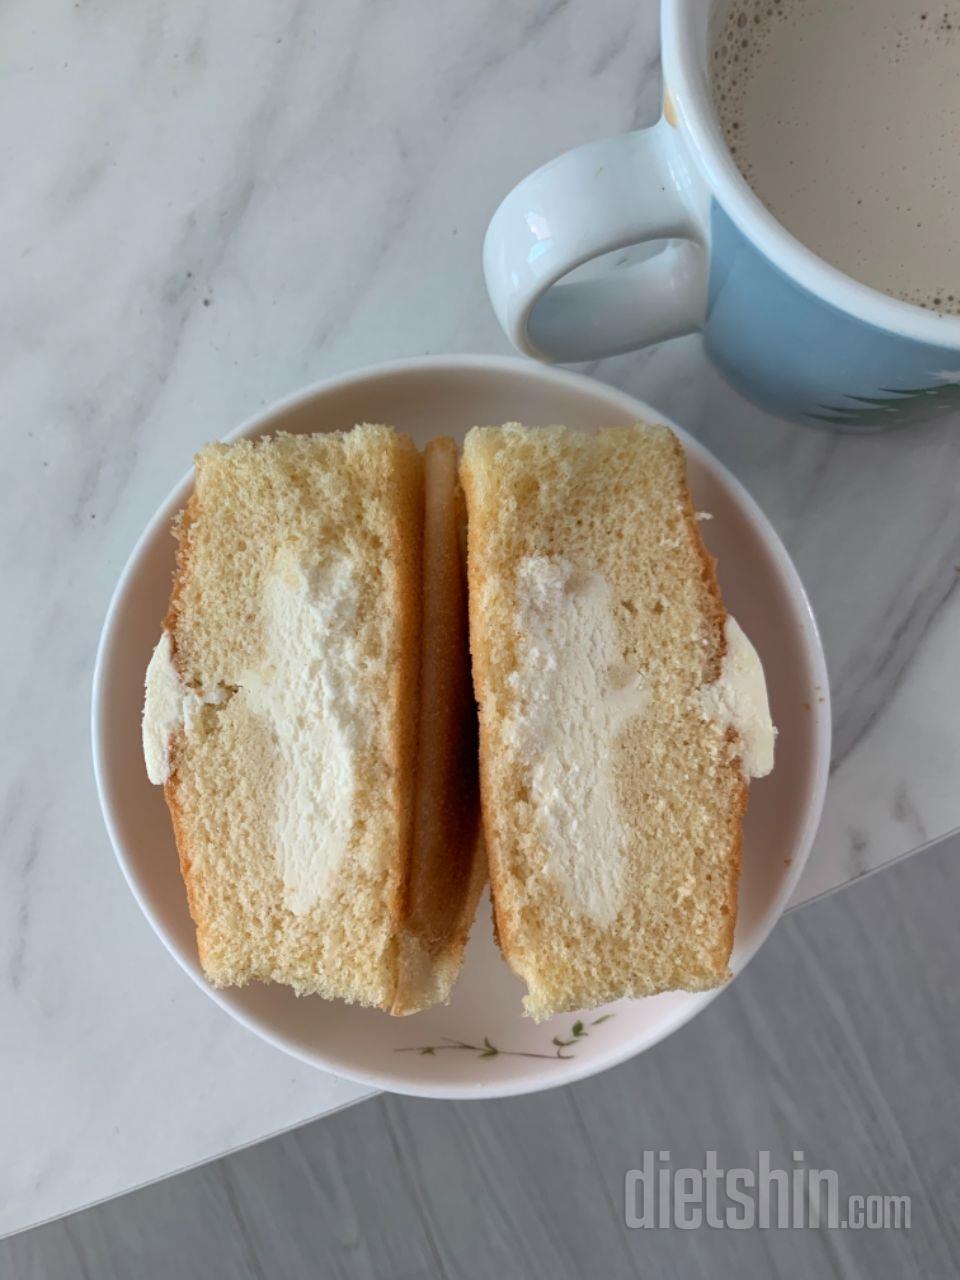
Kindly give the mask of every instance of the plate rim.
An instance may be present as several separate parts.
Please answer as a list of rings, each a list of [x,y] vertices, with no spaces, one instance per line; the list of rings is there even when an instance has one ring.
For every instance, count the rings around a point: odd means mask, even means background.
[[[327,1054],[302,1050],[234,1004],[228,993],[209,985],[196,959],[186,955],[168,932],[141,888],[116,824],[106,775],[108,751],[104,711],[112,650],[121,642],[116,620],[127,591],[138,570],[143,551],[183,502],[193,475],[192,466],[168,492],[134,543],[112,592],[99,637],[91,687],[91,741],[93,769],[100,808],[115,857],[133,897],[166,950],[204,993],[223,1011],[257,1037],[304,1064],[376,1089],[412,1096],[464,1100],[525,1095],[576,1082],[620,1064],[655,1046],[699,1014],[744,971],[778,924],[806,866],[822,813],[829,774],[832,721],[830,687],[820,631],[804,584],[776,529],[746,487],[706,446],[669,417],[632,394],[584,374],[513,356],[474,354],[409,357],[367,365],[312,382],[257,411],[220,438],[225,442],[265,434],[278,419],[316,398],[357,384],[405,375],[447,371],[511,373],[589,393],[642,420],[665,423],[677,436],[686,452],[726,485],[774,558],[778,573],[801,610],[807,628],[803,646],[824,696],[815,721],[813,773],[801,831],[792,852],[792,861],[766,913],[767,919],[728,983],[710,991],[690,994],[690,1001],[647,1035],[636,1035],[584,1059],[573,1059],[566,1070],[519,1079],[419,1084],[416,1080],[381,1069],[347,1069]]]

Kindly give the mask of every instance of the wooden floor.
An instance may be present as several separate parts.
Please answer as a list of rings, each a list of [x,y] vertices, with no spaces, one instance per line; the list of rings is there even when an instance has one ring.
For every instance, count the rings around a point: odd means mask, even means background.
[[[0,1244],[2,1280],[96,1280],[333,1277],[577,1278],[651,1276],[711,1277],[946,1277],[960,1274],[960,844],[952,842],[788,917],[743,978],[692,1024],[640,1059],[575,1086],[513,1101],[455,1104],[382,1097],[237,1155]],[[706,1149],[715,1149],[720,1166],[756,1166],[757,1151],[768,1148],[773,1165],[792,1169],[792,1152],[802,1149],[807,1164],[837,1170],[842,1193],[911,1195],[911,1230],[627,1230],[624,1219],[624,1177],[646,1150],[671,1152],[671,1165],[701,1167]]]

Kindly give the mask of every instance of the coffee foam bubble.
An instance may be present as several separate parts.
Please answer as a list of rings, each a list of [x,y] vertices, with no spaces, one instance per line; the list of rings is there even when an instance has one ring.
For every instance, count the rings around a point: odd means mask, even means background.
[[[794,0],[733,0],[714,40],[711,52],[713,95],[727,143],[745,177],[749,177],[752,164],[742,145],[744,99],[747,86],[757,63],[770,43],[775,25],[798,23],[800,5]]]

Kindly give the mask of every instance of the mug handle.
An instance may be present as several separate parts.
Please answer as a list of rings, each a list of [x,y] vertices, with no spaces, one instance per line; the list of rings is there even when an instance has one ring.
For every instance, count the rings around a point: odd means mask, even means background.
[[[484,271],[489,295],[501,325],[517,349],[546,361],[569,362],[590,360],[618,354],[701,329],[705,315],[707,288],[707,253],[676,147],[676,132],[665,118],[650,128],[583,145],[554,159],[519,183],[505,198],[490,221],[484,244]],[[668,242],[657,252],[624,256],[621,261],[577,280],[562,281],[571,271],[605,254],[654,241]]]

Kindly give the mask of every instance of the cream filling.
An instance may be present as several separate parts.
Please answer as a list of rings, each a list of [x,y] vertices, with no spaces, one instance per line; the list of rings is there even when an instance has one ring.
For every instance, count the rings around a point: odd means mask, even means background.
[[[353,827],[356,757],[361,744],[362,714],[356,633],[356,587],[353,561],[341,555],[307,571],[291,557],[280,560],[263,591],[264,653],[257,667],[242,674],[239,695],[252,713],[266,721],[272,731],[279,756],[274,848],[287,906],[298,915],[309,911],[324,897],[333,876],[347,854]],[[171,745],[181,730],[190,738],[202,706],[226,700],[222,688],[203,696],[185,686],[173,663],[171,636],[164,630],[147,668],[142,734],[148,776],[154,784],[165,784],[172,770]]]
[[[734,618],[728,614],[725,626],[726,649],[719,678],[699,691],[705,717],[717,721],[723,728],[732,727],[739,736],[741,749],[741,765],[745,778],[765,777],[773,768],[776,731],[771,719],[763,669],[757,652]]]
[[[628,871],[627,833],[621,819],[611,764],[618,735],[628,722],[643,711],[648,696],[638,673],[622,662],[607,582],[598,574],[579,570],[566,560],[535,556],[522,559],[517,572],[518,630],[518,666],[507,680],[517,696],[503,726],[504,741],[524,766],[545,854],[545,873],[560,886],[571,908],[605,926],[617,915]]]
[[[145,699],[142,723],[142,738],[144,757],[149,780],[158,786],[166,783],[172,771],[171,748],[173,739],[182,729],[189,735],[196,718],[204,704],[220,704],[225,698],[224,690],[218,689],[207,695],[199,695],[184,684],[173,663],[172,642],[169,632],[164,630],[148,665],[145,684]]]
[[[298,914],[308,912],[324,898],[332,878],[345,859],[353,830],[356,759],[361,743],[360,725],[371,709],[362,707],[358,648],[355,638],[357,621],[355,568],[350,556],[340,555],[307,570],[290,556],[280,561],[266,584],[263,597],[264,656],[255,670],[244,673],[240,683],[249,708],[272,727],[279,756],[275,855],[289,909]]]

